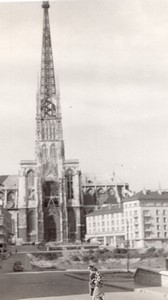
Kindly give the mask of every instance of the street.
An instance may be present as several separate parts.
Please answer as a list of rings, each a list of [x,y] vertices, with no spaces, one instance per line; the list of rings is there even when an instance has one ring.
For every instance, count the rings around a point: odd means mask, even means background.
[[[69,295],[73,295],[88,294],[88,282],[84,281],[68,276],[66,276],[64,272],[47,272],[35,273],[37,272],[29,273],[22,273],[0,274],[0,300],[12,300],[28,298],[41,297],[62,296]],[[105,287],[105,293],[112,292],[123,292],[125,291],[118,288],[109,287]]]

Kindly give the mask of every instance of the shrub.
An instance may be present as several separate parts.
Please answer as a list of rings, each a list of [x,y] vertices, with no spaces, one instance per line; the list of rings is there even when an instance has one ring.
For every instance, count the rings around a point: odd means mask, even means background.
[[[86,256],[85,254],[82,258],[83,262],[89,262],[90,258],[90,256],[86,254]]]
[[[79,255],[75,254],[71,256],[72,261],[80,261]]]

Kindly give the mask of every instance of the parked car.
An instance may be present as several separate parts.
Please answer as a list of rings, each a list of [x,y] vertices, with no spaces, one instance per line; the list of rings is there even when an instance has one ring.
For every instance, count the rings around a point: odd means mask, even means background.
[[[13,266],[13,271],[15,272],[19,272],[23,271],[23,266],[21,261],[16,261]]]

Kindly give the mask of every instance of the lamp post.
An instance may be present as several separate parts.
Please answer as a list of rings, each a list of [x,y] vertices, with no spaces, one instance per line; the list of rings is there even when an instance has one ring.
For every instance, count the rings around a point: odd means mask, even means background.
[[[127,245],[126,243],[127,249],[127,272],[129,272],[129,223],[127,219],[126,224],[127,232],[126,230],[127,236]]]

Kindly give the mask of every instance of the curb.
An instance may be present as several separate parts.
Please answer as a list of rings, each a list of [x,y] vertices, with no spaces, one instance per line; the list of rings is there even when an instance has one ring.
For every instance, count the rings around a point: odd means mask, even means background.
[[[117,288],[128,291],[134,291],[134,288],[126,287],[109,283],[105,281],[104,282],[104,286],[107,286]],[[69,277],[83,281],[87,281],[89,280],[82,277],[76,276],[72,274],[67,274],[65,273],[64,275]]]

